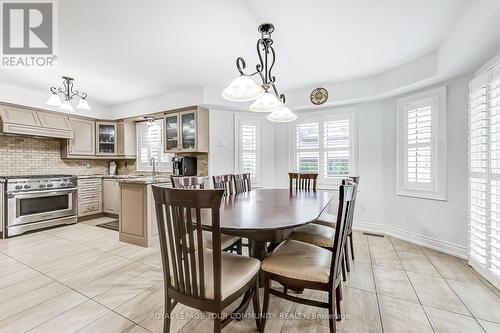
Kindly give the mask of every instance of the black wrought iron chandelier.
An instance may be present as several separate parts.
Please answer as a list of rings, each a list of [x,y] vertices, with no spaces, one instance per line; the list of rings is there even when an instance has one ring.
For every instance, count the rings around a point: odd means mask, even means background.
[[[229,101],[242,102],[255,100],[249,107],[250,110],[256,112],[270,112],[266,119],[277,122],[288,122],[293,121],[298,118],[289,108],[285,106],[285,94],[279,94],[275,84],[276,79],[272,71],[275,64],[276,56],[271,35],[274,30],[274,26],[269,23],[264,23],[259,26],[258,30],[262,36],[257,42],[257,53],[259,58],[259,62],[256,66],[256,71],[252,73],[245,73],[246,63],[242,57],[238,57],[236,61],[236,66],[240,76],[234,79],[227,88],[222,91],[222,97]],[[260,77],[262,83],[259,85],[251,78],[255,76]]]
[[[71,101],[74,99],[80,98],[78,104],[76,108],[82,110],[91,110],[91,109],[87,101],[87,94],[73,89],[73,83],[74,79],[67,76],[63,76],[63,87],[51,87],[50,90],[52,93],[49,99],[46,104],[52,106],[59,107],[63,111],[74,111]],[[60,94],[63,99],[61,102]]]

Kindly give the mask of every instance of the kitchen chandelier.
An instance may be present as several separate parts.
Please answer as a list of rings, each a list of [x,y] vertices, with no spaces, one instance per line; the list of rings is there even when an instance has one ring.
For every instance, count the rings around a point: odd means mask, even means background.
[[[240,75],[232,81],[228,87],[223,90],[222,97],[227,100],[237,102],[255,101],[250,105],[249,110],[256,112],[270,112],[266,119],[276,122],[290,122],[296,120],[297,116],[285,105],[285,94],[279,94],[275,84],[276,79],[271,72],[275,63],[275,51],[272,45],[273,41],[270,36],[274,30],[274,26],[269,23],[264,23],[259,26],[258,30],[261,34],[261,38],[257,42],[257,53],[259,58],[259,62],[256,66],[256,71],[249,74],[243,73],[246,67],[246,63],[242,57],[238,57],[236,61],[236,66]],[[258,75],[263,83],[259,86],[251,77]]]
[[[73,90],[73,83],[74,79],[70,77],[63,76],[63,88],[59,87],[51,87],[50,90],[52,93],[46,104],[51,106],[58,107],[63,111],[74,111],[71,101],[76,98],[80,98],[78,104],[76,108],[82,110],[91,110],[91,109],[86,99],[87,98],[87,94],[83,92],[80,93],[78,90]],[[60,96],[58,95],[62,95],[63,100],[62,102]]]

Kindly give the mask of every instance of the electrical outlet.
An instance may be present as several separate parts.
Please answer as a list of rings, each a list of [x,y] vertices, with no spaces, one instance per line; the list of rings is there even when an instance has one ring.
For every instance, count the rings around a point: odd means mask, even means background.
[[[227,145],[226,141],[220,139],[219,142],[219,146],[222,147],[226,147]]]

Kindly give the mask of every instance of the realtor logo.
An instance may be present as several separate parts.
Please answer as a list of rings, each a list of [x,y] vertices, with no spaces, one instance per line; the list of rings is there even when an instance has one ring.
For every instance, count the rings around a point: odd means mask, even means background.
[[[2,30],[2,67],[53,67],[56,57],[54,53],[55,43],[55,32],[56,24],[55,9],[56,5],[53,0],[37,1],[24,1],[0,0],[1,4]]]

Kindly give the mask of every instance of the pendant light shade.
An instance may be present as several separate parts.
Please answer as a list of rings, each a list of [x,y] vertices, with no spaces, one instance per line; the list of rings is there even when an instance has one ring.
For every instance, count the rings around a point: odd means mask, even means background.
[[[66,101],[63,101],[60,107],[60,110],[64,111],[68,111],[73,112],[74,110],[70,102],[71,101],[64,100]]]
[[[250,101],[255,99],[263,95],[264,91],[261,86],[257,85],[254,80],[253,80],[247,76],[241,75],[234,79],[227,88],[224,89],[222,93],[222,97],[227,100],[237,102],[241,102]]]
[[[275,94],[266,91],[266,92],[253,103],[251,104],[249,108],[251,111],[258,112],[272,112],[276,110],[278,110],[284,107],[283,102],[279,101]]]
[[[85,110],[90,111],[91,109],[86,99],[80,99],[78,104],[76,108],[81,110]]]
[[[297,115],[292,112],[288,107],[284,106],[281,109],[274,111],[267,116],[267,120],[274,122],[291,122],[296,120],[297,119]]]
[[[58,95],[54,93],[52,94],[51,94],[47,102],[46,103],[47,105],[56,107],[60,107],[62,103]]]

